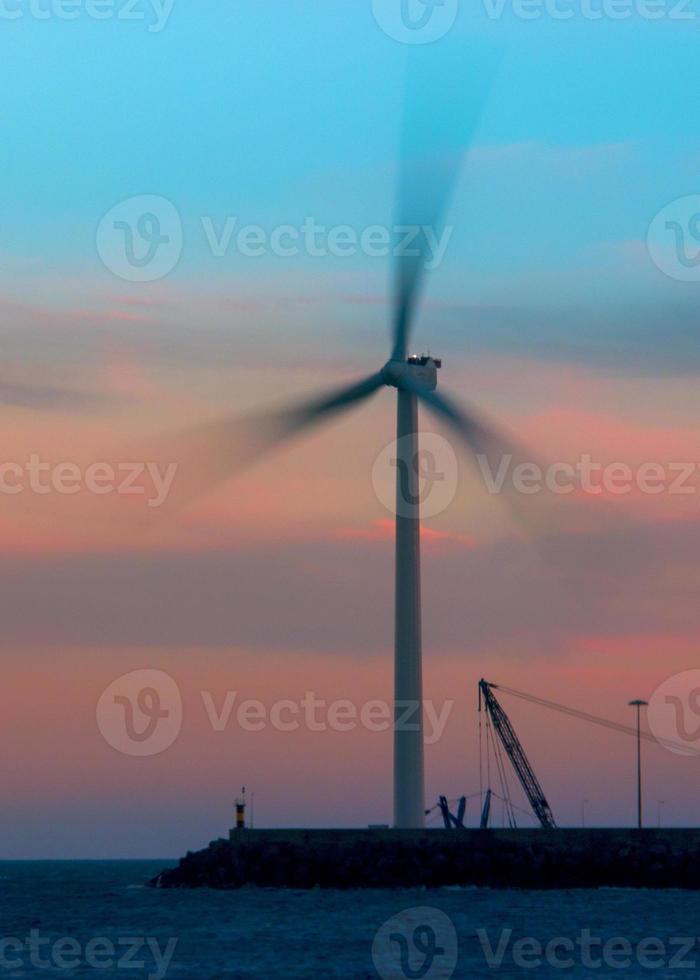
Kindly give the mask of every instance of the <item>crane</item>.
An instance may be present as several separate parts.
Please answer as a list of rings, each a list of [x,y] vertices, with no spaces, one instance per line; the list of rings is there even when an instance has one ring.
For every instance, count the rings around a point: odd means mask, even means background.
[[[451,812],[449,808],[449,802],[444,795],[439,797],[438,806],[442,816],[445,828],[448,829],[465,829],[464,820],[466,809],[467,799],[464,795],[459,799],[458,811],[456,815]]]
[[[556,829],[556,824],[550,806],[539,783],[508,717],[493,692],[499,687],[482,679],[479,683],[479,711],[485,710],[490,718],[494,730],[497,734],[508,756],[535,815],[544,829]]]

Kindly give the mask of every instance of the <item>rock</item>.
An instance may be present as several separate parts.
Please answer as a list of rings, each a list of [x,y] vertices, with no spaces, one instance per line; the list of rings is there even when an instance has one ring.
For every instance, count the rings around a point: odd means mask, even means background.
[[[161,872],[149,884],[159,888],[185,887],[239,888],[245,885],[297,888],[362,888],[464,885],[532,888],[621,887],[672,887],[697,888],[700,881],[700,830],[679,830],[660,832],[618,831],[581,831],[561,829],[548,831],[390,831],[342,831],[235,831],[228,840],[213,841],[207,849],[186,855],[176,868]]]

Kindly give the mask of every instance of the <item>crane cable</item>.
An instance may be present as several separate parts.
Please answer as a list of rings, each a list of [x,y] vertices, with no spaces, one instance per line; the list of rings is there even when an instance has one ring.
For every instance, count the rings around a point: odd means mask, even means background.
[[[539,705],[582,720],[625,734],[637,737],[637,729],[633,727],[596,716],[578,709],[571,708],[543,698],[528,694],[501,685],[489,683],[489,687],[528,702]],[[700,755],[700,749],[696,748],[689,744],[685,744],[658,736],[646,731],[639,732],[641,738],[687,755]]]
[[[502,801],[505,805],[509,826],[513,829],[517,827],[514,811],[512,805],[511,796],[504,762],[499,741],[488,718],[488,711],[487,714],[487,731],[490,737],[490,742],[496,764],[500,784],[503,795]]]
[[[515,810],[534,821],[535,817],[531,810],[527,810],[521,807],[516,805],[511,802],[511,807]],[[437,804],[425,811],[425,816],[434,819],[437,815],[436,811],[439,811],[439,805]],[[465,797],[467,801],[478,798],[482,798],[486,794],[482,792],[476,792]],[[496,792],[492,790],[492,797],[503,803],[507,802]],[[456,798],[447,801],[449,805],[453,805],[459,802],[460,798]]]
[[[491,791],[491,757],[493,757],[503,796],[492,791],[493,796],[505,805],[509,824],[512,829],[515,825],[515,820],[507,782],[503,767],[502,759],[499,754],[499,745],[492,727],[490,713],[486,709],[485,716],[486,744],[485,748],[487,777],[487,786]],[[481,710],[479,716],[479,722],[481,727]]]
[[[479,708],[478,717],[478,733],[479,755],[479,781],[480,793],[483,794],[483,761],[482,738],[482,715],[481,708]]]

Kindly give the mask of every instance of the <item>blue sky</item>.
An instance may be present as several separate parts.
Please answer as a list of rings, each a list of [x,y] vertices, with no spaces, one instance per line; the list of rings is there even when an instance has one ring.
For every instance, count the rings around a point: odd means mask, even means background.
[[[176,3],[163,32],[150,34],[144,23],[33,21],[2,22],[4,223],[5,245],[28,255],[90,261],[94,226],[109,205],[130,194],[154,192],[174,199],[189,225],[203,214],[240,214],[262,223],[305,213],[311,207],[361,222],[369,211],[381,221],[392,205],[391,164],[396,158],[407,55],[415,52],[385,36],[374,21],[369,3],[271,2],[264,4]],[[526,225],[532,260],[558,265],[562,253],[618,238],[640,238],[656,208],[685,187],[692,190],[699,146],[692,122],[700,76],[697,54],[697,23],[647,22],[490,22],[481,11],[469,18],[463,8],[450,41],[478,57],[487,41],[503,47],[503,62],[476,138],[476,146],[503,147],[521,143],[543,143],[541,156],[492,169],[492,180],[473,188],[457,202],[473,212],[474,239],[490,228],[506,256],[514,236]],[[546,208],[541,205],[553,179],[545,150],[595,148],[601,148],[598,175],[583,189],[563,180]],[[628,155],[612,155],[606,169],[604,147],[628,143]],[[493,269],[499,261],[492,250],[488,257]]]

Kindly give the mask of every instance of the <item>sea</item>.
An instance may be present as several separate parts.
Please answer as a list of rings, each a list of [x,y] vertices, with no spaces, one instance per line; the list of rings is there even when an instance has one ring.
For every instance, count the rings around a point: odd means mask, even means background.
[[[346,891],[324,890],[305,891],[249,888],[233,891],[152,889],[146,884],[168,861],[105,861],[101,862],[0,862],[0,977],[109,977],[190,980],[225,978],[253,980],[342,978],[346,980],[439,980],[487,977],[700,977],[700,892],[629,890],[518,891],[468,888]]]

